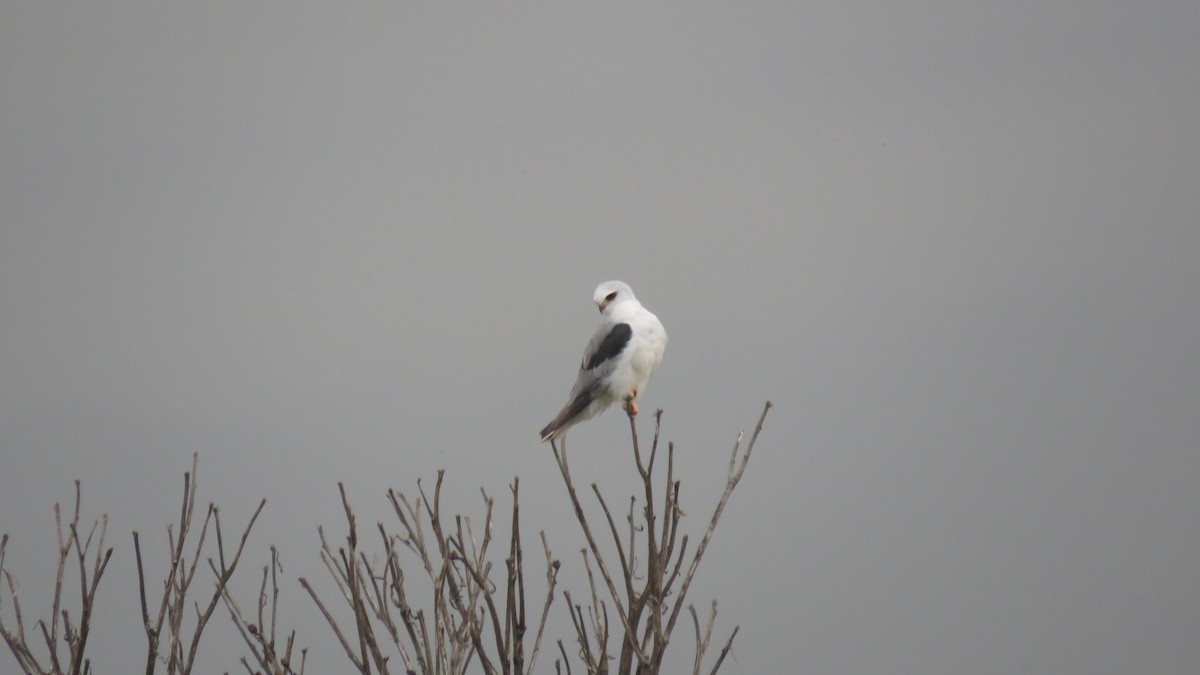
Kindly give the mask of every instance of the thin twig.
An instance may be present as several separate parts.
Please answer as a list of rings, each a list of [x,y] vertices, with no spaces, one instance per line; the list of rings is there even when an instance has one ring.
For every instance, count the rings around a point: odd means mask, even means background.
[[[710,675],[716,675],[716,674],[723,663],[726,657],[731,652],[732,644],[741,626],[735,626],[735,627],[725,645],[722,649],[717,660],[714,665],[713,669],[710,671]]]
[[[538,627],[533,649],[529,659],[526,675],[531,675],[539,652],[545,626],[554,595],[557,579],[557,574],[560,568],[560,562],[553,559],[546,539],[545,532],[541,530],[540,535],[543,544],[547,565],[547,595]]]
[[[342,646],[347,656],[359,672],[365,672],[363,663],[357,656],[342,632],[336,621],[319,597],[312,588],[306,578],[300,577],[299,582],[316,604]]]

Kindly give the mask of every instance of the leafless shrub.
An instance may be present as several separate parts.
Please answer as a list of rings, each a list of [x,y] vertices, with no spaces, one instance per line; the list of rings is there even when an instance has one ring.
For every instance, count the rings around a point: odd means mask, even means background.
[[[635,515],[637,499],[632,497],[626,518],[628,539],[623,539],[609,506],[595,483],[591,485],[605,519],[617,553],[617,569],[606,562],[578,496],[570,471],[565,443],[560,449],[556,441],[550,441],[577,519],[589,546],[581,551],[588,574],[592,602],[586,611],[565,592],[579,646],[578,654],[589,673],[608,673],[610,658],[608,605],[610,601],[619,621],[620,645],[617,663],[617,673],[660,673],[665,653],[697,569],[729,499],[743,475],[771,403],[767,401],[745,452],[739,456],[742,438],[740,432],[730,457],[726,485],[699,545],[687,559],[689,536],[678,531],[684,513],[679,504],[680,482],[674,478],[674,445],[669,442],[661,502],[656,502],[654,472],[658,452],[662,410],[656,411],[654,437],[647,457],[643,458],[636,427],[636,412],[629,415],[634,459],[644,492],[640,518]],[[698,674],[711,637],[716,611],[715,601],[703,632],[694,606],[687,605],[692,616],[696,635],[694,670]],[[594,580],[589,551],[608,593],[602,598]],[[712,669],[715,674],[731,647],[736,627]],[[644,569],[639,569],[639,560],[644,560]]]
[[[49,623],[44,620],[35,621],[34,628],[40,632],[47,650],[46,666],[35,654],[27,638],[15,579],[4,563],[8,534],[0,535],[0,573],[6,582],[15,617],[15,632],[0,619],[0,632],[25,674],[85,674],[91,672],[90,662],[85,656],[97,587],[114,550],[103,548],[107,525],[107,516],[93,522],[86,538],[81,539],[79,529],[81,494],[80,481],[75,480],[75,508],[64,532],[59,503],[54,504],[54,510],[58,539],[57,573]],[[73,548],[78,566],[80,594],[80,614],[73,622],[70,612],[63,607],[63,586],[67,563]],[[100,529],[89,577],[87,558],[98,525]],[[62,646],[67,647],[65,657],[59,653]],[[59,626],[63,631],[59,641]]]
[[[493,557],[493,498],[482,490],[483,520],[478,527],[469,516],[443,514],[441,499],[444,472],[439,471],[431,499],[419,481],[416,499],[390,489],[387,496],[399,526],[376,525],[381,552],[370,555],[362,550],[356,518],[343,485],[338,483],[347,529],[345,543],[333,547],[320,527],[321,557],[337,587],[343,606],[328,606],[305,577],[299,580],[327,622],[357,673],[388,675],[398,653],[405,674],[460,675],[476,660],[487,674],[528,675],[534,670],[556,590],[560,562],[552,556],[544,531],[540,533],[545,561],[546,593],[536,627],[527,614],[524,556],[520,523],[519,478],[512,482],[511,534],[501,563]],[[581,552],[588,585],[582,603],[563,590],[578,650],[569,650],[560,638],[554,671],[571,673],[572,653],[588,673],[658,673],[681,612],[687,606],[695,634],[693,673],[699,675],[711,642],[718,608],[715,599],[705,620],[685,598],[730,496],[742,478],[771,403],[767,402],[744,452],[740,433],[730,456],[726,484],[701,539],[689,555],[689,534],[681,531],[680,482],[674,475],[674,445],[667,443],[664,477],[660,457],[661,410],[656,413],[653,440],[645,456],[639,442],[635,413],[629,416],[634,464],[641,482],[642,497],[632,496],[621,527],[595,483],[591,485],[616,555],[602,551],[571,477],[565,445],[551,444],[572,508],[588,545]],[[196,455],[190,471],[185,473],[179,522],[166,527],[170,558],[155,612],[151,613],[139,534],[133,533],[143,628],[147,637],[145,674],[152,675],[161,662],[169,675],[192,672],[200,639],[219,601],[223,603],[251,653],[240,661],[250,674],[303,675],[308,650],[301,649],[299,670],[293,664],[294,630],[281,649],[276,640],[281,566],[275,546],[263,573],[254,614],[243,613],[228,587],[251,531],[266,502],[260,501],[235,548],[227,557],[218,508],[210,503],[195,535]],[[12,602],[15,626],[6,626],[0,613],[0,633],[26,674],[90,674],[90,662],[84,657],[97,587],[114,549],[104,549],[107,516],[94,523],[85,538],[79,532],[80,488],[77,480],[74,515],[64,530],[58,504],[55,509],[59,545],[56,583],[50,619],[33,624],[47,647],[46,657],[37,657],[27,639],[17,584],[4,563],[7,534],[0,538],[0,573]],[[193,601],[194,618],[186,611],[210,526],[216,539],[216,557],[204,558],[215,579],[205,605]],[[77,619],[63,607],[63,581],[72,551],[78,564],[81,609]],[[716,674],[732,647],[736,626],[708,671]],[[428,607],[417,607],[410,598],[433,590]],[[420,565],[418,573],[406,575],[405,562]],[[88,558],[98,526],[99,532],[89,571]],[[334,615],[348,609],[353,617],[349,622]]]
[[[443,517],[440,500],[444,472],[439,472],[432,501],[418,481],[419,500],[389,490],[388,497],[401,528],[393,534],[380,522],[377,527],[383,547],[383,562],[374,564],[359,548],[357,523],[343,486],[339,484],[348,530],[344,546],[334,550],[320,530],[322,558],[336,582],[342,598],[354,616],[353,627],[339,623],[306,579],[299,580],[329,623],[353,666],[361,673],[389,673],[389,657],[384,655],[379,634],[391,641],[407,673],[436,674],[462,674],[476,657],[486,673],[523,674],[532,672],[552,600],[559,563],[552,556],[543,534],[548,592],[531,651],[526,651],[527,624],[523,553],[519,524],[519,479],[512,482],[512,531],[501,583],[493,581],[494,566],[487,553],[492,543],[493,498],[482,492],[485,512],[481,531],[477,533],[470,517]],[[400,561],[400,546],[409,550],[423,566],[424,582],[433,587],[433,603],[429,610],[411,605],[408,581]]]

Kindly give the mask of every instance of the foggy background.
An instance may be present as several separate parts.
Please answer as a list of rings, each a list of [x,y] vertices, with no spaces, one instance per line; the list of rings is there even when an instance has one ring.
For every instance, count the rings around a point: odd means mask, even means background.
[[[266,497],[233,587],[248,606],[273,542],[285,565],[281,629],[297,627],[312,673],[347,672],[343,652],[295,578],[307,575],[329,601],[336,590],[318,560],[318,523],[335,539],[344,529],[335,482],[344,481],[364,527],[387,518],[386,488],[409,492],[447,468],[445,509],[478,515],[481,485],[507,509],[509,480],[520,474],[529,557],[543,528],[565,569],[581,570],[578,535],[554,462],[536,434],[566,400],[584,344],[599,319],[590,296],[599,281],[624,279],[667,327],[671,343],[641,407],[665,409],[663,438],[675,441],[689,531],[699,533],[715,505],[736,431],[751,428],[766,398],[776,405],[688,598],[700,607],[721,600],[715,642],[742,626],[722,673],[1195,673],[1200,656],[1200,5],[1188,2],[969,2],[664,3],[5,3],[0,10],[0,521],[28,623],[49,612],[55,550],[53,502],[71,503],[74,478],[82,478],[85,520],[107,513],[114,556],[100,587],[89,652],[97,673],[133,672],[144,660],[131,531],[141,532],[153,587],[165,572],[166,524],[177,517],[182,475],[199,452],[199,502],[219,504],[228,541]],[[626,419],[616,408],[571,432],[572,472],[618,503],[633,491]],[[244,647],[219,607],[202,644],[200,672],[237,672]],[[690,665],[691,627],[680,626],[673,645],[678,672]],[[547,638],[573,637],[560,597]],[[554,650],[545,650],[538,671],[552,672]],[[5,649],[0,672],[17,668]]]

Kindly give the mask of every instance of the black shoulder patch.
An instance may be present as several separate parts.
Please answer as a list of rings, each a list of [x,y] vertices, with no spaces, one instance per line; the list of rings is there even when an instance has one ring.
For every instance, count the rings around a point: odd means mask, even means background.
[[[614,326],[585,365],[585,370],[590,370],[621,354],[629,342],[632,336],[632,330],[629,324],[622,323]]]

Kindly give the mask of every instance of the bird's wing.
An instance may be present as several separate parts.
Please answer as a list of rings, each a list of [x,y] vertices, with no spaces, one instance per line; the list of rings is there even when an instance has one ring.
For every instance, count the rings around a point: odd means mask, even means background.
[[[600,395],[608,377],[616,367],[620,355],[624,352],[632,337],[632,328],[626,323],[602,323],[593,335],[585,349],[578,376],[566,404],[556,417],[541,433],[543,440],[586,410],[591,403]]]
[[[616,367],[619,358],[626,348],[632,337],[632,327],[626,323],[609,324],[605,323],[599,327],[590,340],[585,350],[576,382],[570,394],[568,406],[573,406],[580,403],[580,399],[586,399],[580,407],[586,407],[605,383],[606,379]]]
[[[632,338],[632,327],[626,323],[602,323],[595,332],[585,349],[577,379],[569,398],[573,402],[582,396],[594,398],[593,394],[615,368],[620,356]]]
[[[589,371],[603,367],[607,363],[610,368],[615,359],[624,351],[632,336],[632,327],[627,323],[619,323],[614,325],[602,324],[591,338],[585,350],[581,366],[582,370]]]
[[[632,336],[632,328],[626,323],[612,324],[604,322],[594,333],[585,349],[576,382],[569,397],[573,400],[581,394],[594,389],[616,366],[617,360],[628,344]]]

